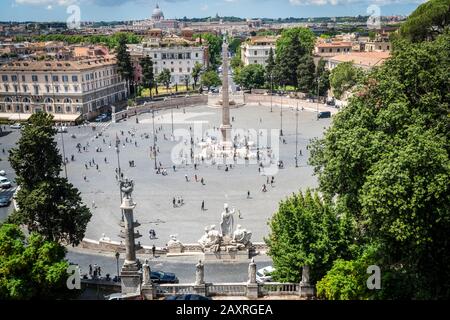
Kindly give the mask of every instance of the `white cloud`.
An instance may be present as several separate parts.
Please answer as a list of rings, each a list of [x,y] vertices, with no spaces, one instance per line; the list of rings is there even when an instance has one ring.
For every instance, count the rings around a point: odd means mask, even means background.
[[[338,5],[342,4],[361,3],[367,3],[368,6],[372,4],[383,5],[395,4],[418,3],[422,3],[427,0],[289,0],[289,3],[294,6],[311,5],[321,6],[326,5]]]
[[[58,5],[65,6],[73,4],[79,2],[78,0],[16,0],[14,1],[18,4],[29,5],[38,5],[47,6],[48,9],[48,6]]]

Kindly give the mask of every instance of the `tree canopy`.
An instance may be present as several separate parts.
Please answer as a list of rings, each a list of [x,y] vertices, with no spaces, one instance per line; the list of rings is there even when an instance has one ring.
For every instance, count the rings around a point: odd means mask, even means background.
[[[376,263],[381,267],[384,286],[377,296],[381,298],[449,298],[450,244],[447,239],[450,232],[450,194],[449,127],[448,123],[450,83],[448,78],[450,63],[449,59],[450,37],[447,31],[432,42],[410,43],[401,39],[396,45],[392,57],[362,80],[361,86],[345,108],[335,116],[331,127],[327,130],[323,139],[316,140],[311,146],[311,162],[319,179],[320,190],[329,198],[334,198],[344,212],[350,212],[357,222],[360,242],[377,244],[382,253]]]
[[[337,99],[340,99],[344,92],[348,91],[354,87],[362,78],[364,74],[362,70],[354,66],[352,62],[344,62],[338,64],[331,72],[330,76],[329,76],[331,88],[332,88],[333,94]]]
[[[234,79],[236,83],[243,87],[247,89],[260,88],[264,86],[265,80],[265,74],[264,67],[258,64],[251,64],[242,68],[234,75]]]
[[[213,86],[217,86],[221,85],[221,81],[219,76],[217,73],[217,72],[210,70],[212,71],[207,71],[201,74],[201,84],[209,88],[208,89]]]
[[[68,294],[66,284],[68,263],[64,260],[65,254],[65,248],[55,242],[47,241],[40,235],[33,233],[26,240],[23,233],[18,226],[11,224],[4,224],[0,226],[0,299],[5,300],[46,299],[59,299]]]
[[[450,20],[450,0],[429,0],[418,7],[407,19],[401,26],[399,31],[401,36],[411,41],[415,42],[434,39],[439,35],[443,33],[445,28],[448,27]]]

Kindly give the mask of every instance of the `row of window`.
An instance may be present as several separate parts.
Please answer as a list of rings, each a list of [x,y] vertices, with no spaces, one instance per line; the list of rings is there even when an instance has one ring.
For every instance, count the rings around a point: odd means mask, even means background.
[[[97,81],[97,82],[83,86],[87,91],[93,90],[102,87],[102,81]],[[117,83],[117,79],[112,79],[103,81],[103,86],[108,86],[108,85]],[[33,85],[33,95],[40,95],[40,89],[39,85]],[[22,92],[26,93],[30,92],[28,85],[22,85]],[[54,93],[60,93],[61,91],[59,85],[53,85]],[[5,92],[10,92],[10,84],[4,84]],[[15,93],[19,92],[19,85],[13,85],[12,87]],[[46,93],[51,93],[51,85],[45,85]],[[64,92],[69,92],[70,86],[65,84],[62,88],[64,89]],[[80,87],[77,85],[73,85],[73,91],[78,93]]]
[[[114,74],[114,70],[104,70],[101,72],[94,72],[86,75],[86,81],[97,79],[101,78],[101,76],[106,77]],[[18,75],[2,75],[2,82],[9,82],[9,79],[11,79],[11,82],[18,82]],[[51,77],[48,75],[44,75],[45,82],[49,82],[50,78],[52,82],[59,82],[60,76],[58,75],[52,75]],[[61,82],[69,82],[69,75],[61,75]],[[39,75],[31,75],[32,82],[39,82]],[[71,78],[72,82],[78,82],[79,80],[78,75],[72,75]],[[22,82],[26,82],[26,76],[22,74],[21,79]],[[84,77],[81,75],[82,81],[84,81]]]
[[[185,53],[161,53],[161,58],[162,60],[171,59],[191,59],[191,53],[189,52]],[[197,58],[199,57],[199,53],[197,51],[195,54],[195,58]],[[155,52],[154,57],[156,59],[157,59],[157,55]]]
[[[73,108],[69,106],[66,106],[65,109],[66,113],[70,113],[73,111],[77,112],[81,112],[81,107],[75,107]],[[13,110],[12,106],[7,104],[5,108],[3,105],[0,105],[0,112],[9,112]],[[63,112],[63,107],[61,106],[56,106],[54,111],[59,113]],[[22,109],[26,112],[30,112],[30,107],[29,105],[25,105]],[[46,106],[46,111],[49,112],[53,112],[53,106]],[[20,106],[16,106],[15,108],[15,112],[21,112],[21,110]]]
[[[344,52],[349,52],[350,50],[350,48],[343,48],[342,52],[343,51]],[[325,50],[323,47],[321,50],[321,53],[324,53],[325,51]],[[333,48],[329,48],[329,51],[327,52],[333,52]],[[341,51],[340,48],[338,48],[337,47],[336,52],[340,52]]]

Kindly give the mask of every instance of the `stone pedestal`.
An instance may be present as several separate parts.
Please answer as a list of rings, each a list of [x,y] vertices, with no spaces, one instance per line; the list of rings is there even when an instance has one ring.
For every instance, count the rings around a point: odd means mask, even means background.
[[[247,286],[247,298],[252,299],[257,299],[259,296],[259,287],[257,283],[248,283]]]
[[[153,284],[144,284],[141,289],[141,293],[145,300],[153,300],[156,296],[156,292],[154,289]]]
[[[141,274],[137,265],[138,264],[129,264],[123,266],[121,272],[120,276],[121,278],[121,291],[123,294],[134,293],[139,293],[139,292],[141,285]]]
[[[310,275],[310,270],[309,266],[306,265],[302,267],[302,279],[299,285],[299,296],[303,298],[310,299],[314,297],[315,295],[315,288],[314,286],[310,284],[310,279],[309,281]]]
[[[230,262],[247,261],[250,257],[249,251],[250,250],[246,249],[245,250],[233,251],[228,251],[230,252],[225,251],[211,252],[205,252],[204,255],[205,256],[204,261],[219,261],[217,260]]]
[[[203,284],[199,285],[194,285],[194,290],[195,294],[200,294],[198,295],[206,296],[206,284]]]

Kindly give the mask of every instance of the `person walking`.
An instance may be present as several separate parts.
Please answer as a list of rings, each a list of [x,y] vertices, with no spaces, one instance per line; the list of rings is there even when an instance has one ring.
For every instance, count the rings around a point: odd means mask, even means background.
[[[152,254],[155,259],[156,248],[154,244],[153,243],[152,250]]]
[[[187,174],[185,174],[185,178],[186,182],[189,182],[189,178],[188,178]]]
[[[205,204],[204,200],[202,200],[201,209],[203,211],[205,211]]]
[[[176,200],[174,196],[173,198],[173,202],[172,200],[173,204],[174,209],[176,206]]]
[[[93,271],[92,265],[90,263],[89,265],[89,276],[92,277]]]
[[[247,199],[250,199],[250,192],[248,189],[247,194]]]
[[[201,179],[201,184],[204,185],[205,185],[203,176]]]

